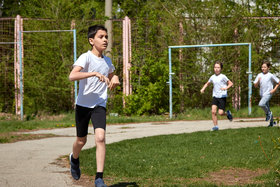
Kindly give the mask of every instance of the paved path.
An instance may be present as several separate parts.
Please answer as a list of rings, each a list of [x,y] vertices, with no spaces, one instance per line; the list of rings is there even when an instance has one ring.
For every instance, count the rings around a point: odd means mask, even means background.
[[[75,128],[62,128],[64,129],[43,130],[28,132],[40,134],[49,133],[64,136],[62,137],[55,137],[36,140],[31,140],[5,144],[0,144],[0,187],[61,187],[76,186],[73,181],[67,168],[63,168],[53,164],[59,156],[67,155],[71,152],[72,144],[75,138]],[[150,136],[169,134],[191,133],[197,131],[206,131],[212,129],[212,121],[204,120],[206,121],[183,121],[144,123],[117,125],[108,125],[107,127],[106,142],[107,144],[127,139],[132,139]],[[232,123],[227,120],[220,120],[219,125],[220,129],[255,127],[258,126],[267,126],[267,122],[265,122],[261,119],[235,119]],[[85,148],[89,148],[94,146],[94,135],[89,135]],[[89,132],[93,132],[92,128],[90,128]]]

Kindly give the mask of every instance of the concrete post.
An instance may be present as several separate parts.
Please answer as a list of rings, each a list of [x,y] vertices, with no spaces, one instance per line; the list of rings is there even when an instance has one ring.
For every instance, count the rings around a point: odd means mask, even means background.
[[[105,23],[105,27],[107,28],[108,34],[108,44],[107,48],[105,52],[105,55],[111,58],[112,58],[112,54],[111,53],[113,41],[112,38],[112,33],[113,35],[112,30],[112,0],[105,0],[105,16],[109,18]]]
[[[23,20],[20,15],[17,15],[15,20],[14,35],[14,43],[15,41],[14,48],[14,76],[15,94],[15,111],[16,115],[20,115],[21,113],[20,108],[22,104],[21,102],[20,95],[20,62],[19,64],[20,52],[19,35],[19,31],[22,31],[23,29]],[[23,49],[22,51],[22,58],[23,56]],[[23,35],[20,37],[23,38]]]
[[[131,78],[130,72],[131,64],[131,28],[130,19],[126,16],[123,21],[123,95],[126,96],[131,95],[132,93],[132,87],[130,82]],[[123,98],[123,105],[125,108],[125,101]]]

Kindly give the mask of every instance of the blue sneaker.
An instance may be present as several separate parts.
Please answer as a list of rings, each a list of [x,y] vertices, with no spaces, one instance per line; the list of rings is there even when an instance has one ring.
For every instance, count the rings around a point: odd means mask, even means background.
[[[210,130],[213,131],[218,131],[219,129],[219,127],[215,126]]]
[[[81,172],[79,166],[79,160],[77,164],[73,163],[72,161],[72,157],[73,153],[72,152],[69,156],[70,166],[70,171],[72,176],[75,180],[79,180],[80,176],[81,176]]]
[[[227,110],[226,115],[227,113],[227,117],[229,120],[230,121],[234,120],[233,119],[233,117],[230,111],[231,110]]]
[[[270,118],[274,118],[273,117],[271,110],[270,113],[266,114],[266,121],[270,121],[272,119]]]
[[[99,178],[95,180],[95,187],[107,187],[107,185],[105,185],[103,179]]]

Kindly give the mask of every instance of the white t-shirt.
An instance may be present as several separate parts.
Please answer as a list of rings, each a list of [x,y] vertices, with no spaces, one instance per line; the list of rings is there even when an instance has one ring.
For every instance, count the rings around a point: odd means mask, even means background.
[[[259,73],[254,81],[254,85],[255,84],[257,83],[259,78],[261,78],[259,85],[260,83],[260,96],[262,97],[264,95],[270,95],[270,91],[273,89],[274,83],[279,83],[279,79],[274,75],[271,73],[269,72],[265,74],[263,73]]]
[[[105,82],[100,81],[98,77],[94,76],[85,79],[79,80],[79,90],[77,99],[76,104],[85,107],[89,108],[93,108],[96,106],[102,106],[106,108],[107,96],[107,86]],[[83,68],[80,72],[98,72],[101,74],[106,76],[106,77],[115,70],[110,58],[105,56],[102,57],[104,58],[100,58],[95,55],[90,51],[86,52],[88,53],[83,53],[74,64],[74,66],[80,66]]]
[[[225,88],[227,87],[227,83],[229,79],[223,74],[220,74],[218,75],[215,74],[211,76],[208,81],[209,82],[213,83],[213,89],[212,96],[218,98],[222,98],[227,97],[227,90],[221,90],[221,88]]]

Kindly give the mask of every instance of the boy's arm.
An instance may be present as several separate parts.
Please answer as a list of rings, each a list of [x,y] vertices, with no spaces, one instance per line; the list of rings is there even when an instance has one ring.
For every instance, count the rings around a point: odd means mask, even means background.
[[[117,75],[114,75],[114,73],[110,73],[108,77],[110,81],[109,85],[109,89],[111,90],[115,88],[116,86],[120,85],[119,79]]]
[[[273,87],[275,88],[270,91],[271,94],[275,93],[279,86],[280,86],[280,82],[277,84],[275,85],[277,86]]]
[[[229,80],[228,79],[227,86],[226,88],[221,88],[221,90],[226,90],[233,86],[233,83]]]
[[[211,82],[206,82],[203,87],[200,91],[202,93],[204,93],[205,90],[210,83]]]
[[[260,76],[257,80],[259,81],[255,82],[254,81],[254,85],[256,89],[259,85],[261,78]]]
[[[95,76],[99,78],[100,81],[105,82],[106,82],[107,85],[109,85],[109,79],[105,76],[97,72],[81,72],[82,69],[84,69],[80,66],[74,66],[74,67],[69,75],[69,80],[71,81],[75,81],[91,77]]]

